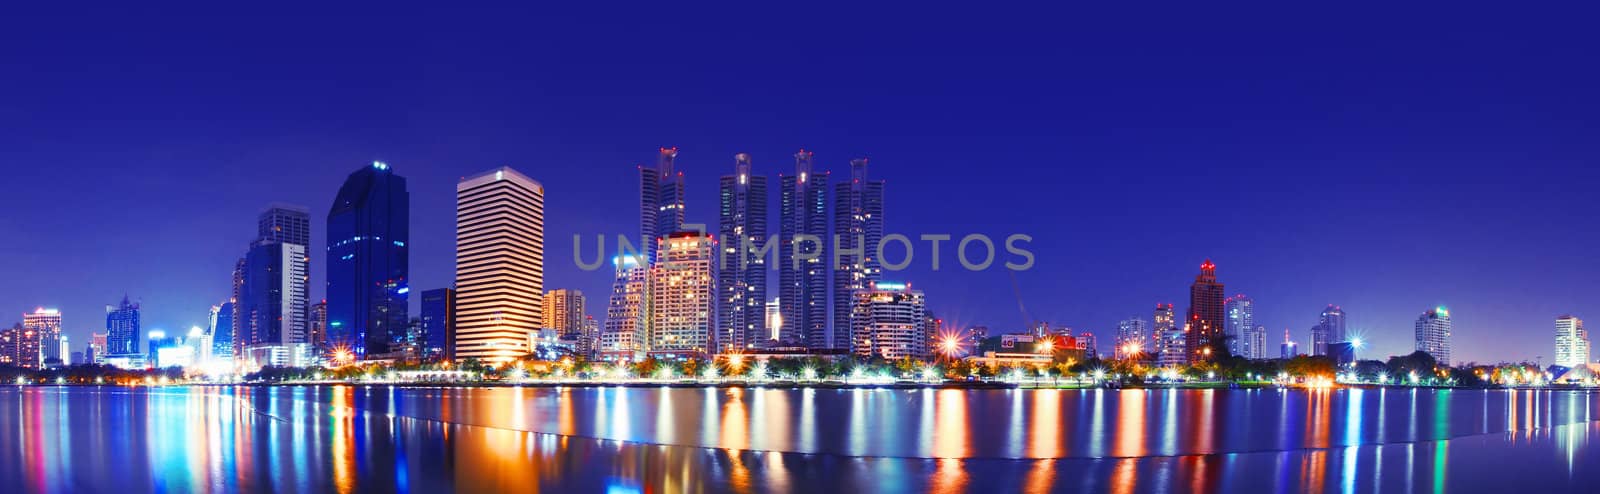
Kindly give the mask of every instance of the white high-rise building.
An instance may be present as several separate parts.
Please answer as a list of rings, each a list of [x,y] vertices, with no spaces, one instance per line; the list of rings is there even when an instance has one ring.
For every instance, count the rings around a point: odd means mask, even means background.
[[[1263,326],[1257,325],[1247,333],[1247,353],[1244,357],[1254,360],[1262,360],[1267,358],[1267,329]]]
[[[1442,366],[1451,366],[1450,340],[1452,329],[1452,322],[1448,311],[1443,306],[1428,311],[1417,319],[1415,327],[1415,349],[1429,354]]]
[[[1129,358],[1141,354],[1148,354],[1152,352],[1147,339],[1147,324],[1144,319],[1137,317],[1132,317],[1119,322],[1115,342],[1114,354],[1116,358],[1121,359]]]
[[[649,352],[670,354],[681,357],[720,351],[714,330],[715,291],[714,262],[717,242],[710,236],[699,232],[675,232],[661,239],[657,251],[657,263],[651,268],[650,289],[651,333],[648,338]]]
[[[1158,365],[1163,367],[1181,365],[1187,362],[1185,332],[1187,328],[1181,329],[1175,324],[1173,304],[1158,304],[1153,316],[1152,339],[1153,343],[1151,351],[1156,352]]]
[[[642,359],[645,351],[651,320],[649,309],[650,297],[649,288],[650,274],[643,255],[635,256],[624,256],[615,258],[616,276],[608,302],[604,330],[600,336],[600,352],[604,360],[613,361],[621,360],[628,361]]]
[[[928,351],[924,294],[920,291],[912,290],[909,284],[875,281],[871,290],[856,291],[851,312],[853,353],[861,357],[878,356],[890,360],[905,358],[924,359],[928,357]]]
[[[529,340],[543,325],[544,188],[540,183],[508,167],[501,167],[460,180],[457,186],[455,359],[473,358],[489,362],[509,362],[530,353]]]
[[[1556,342],[1555,365],[1573,368],[1589,363],[1590,343],[1581,319],[1571,315],[1564,315],[1556,318]]]
[[[1252,341],[1247,334],[1255,327],[1253,313],[1253,300],[1246,295],[1240,294],[1224,299],[1224,315],[1225,319],[1224,332],[1227,337],[1227,345],[1232,355],[1248,358],[1252,352]]]

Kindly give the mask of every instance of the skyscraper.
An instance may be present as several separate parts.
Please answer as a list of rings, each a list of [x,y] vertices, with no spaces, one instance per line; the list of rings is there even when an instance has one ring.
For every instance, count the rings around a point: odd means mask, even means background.
[[[1589,363],[1590,347],[1590,342],[1581,319],[1571,315],[1564,315],[1556,318],[1556,341],[1555,364],[1566,367],[1573,368]]]
[[[1450,339],[1453,326],[1449,312],[1443,307],[1438,307],[1427,311],[1417,319],[1415,327],[1415,350],[1429,353],[1440,365],[1447,366],[1451,365]]]
[[[389,344],[403,339],[407,323],[409,267],[409,197],[405,178],[394,173],[386,163],[375,161],[350,174],[340,188],[327,215],[327,266],[326,276],[327,346],[349,349],[357,358],[389,352]]]
[[[232,290],[230,299],[232,315],[230,321],[232,325],[228,342],[231,347],[229,354],[236,359],[243,355],[243,343],[248,327],[243,309],[243,305],[240,301],[244,291],[247,265],[245,258],[241,258],[236,261],[232,277]]]
[[[456,323],[455,359],[474,358],[491,362],[509,362],[530,352],[529,337],[543,326],[544,189],[541,184],[507,166],[462,179],[457,185],[456,258]]]
[[[453,355],[454,327],[454,290],[450,288],[439,288],[422,292],[421,307],[421,323],[426,342],[423,356],[430,359],[439,358],[449,358]]]
[[[41,331],[28,327],[20,322],[11,329],[4,331],[0,338],[0,358],[0,362],[28,369],[38,369],[42,368],[41,340],[43,336]]]
[[[834,272],[833,294],[834,330],[829,346],[833,348],[849,348],[851,307],[855,292],[872,289],[873,284],[881,278],[881,267],[876,251],[884,234],[884,194],[885,182],[881,180],[869,180],[867,159],[851,160],[851,181],[835,184],[833,256]]]
[[[784,326],[780,300],[776,298],[767,302],[765,306],[764,316],[768,334],[768,339],[775,341],[783,341],[780,335]]]
[[[303,363],[296,361],[308,336],[309,261],[310,223],[308,210],[298,206],[275,204],[262,213],[258,221],[258,234],[245,258],[242,283],[238,300],[240,319],[234,321],[241,326],[235,345],[243,350],[238,356],[261,365],[293,365]]]
[[[767,176],[753,174],[750,154],[736,154],[734,174],[721,176],[719,187],[719,230],[721,254],[717,268],[718,278],[717,315],[718,340],[723,347],[740,348],[766,345],[768,341],[764,311],[766,301],[768,264],[767,256],[760,255],[768,240],[767,209]]]
[[[326,299],[312,305],[310,309],[309,324],[309,333],[308,342],[315,347],[321,349],[329,348],[328,327],[329,329],[328,308],[328,304]],[[348,345],[340,348],[349,349]]]
[[[1267,335],[1267,329],[1263,326],[1257,324],[1249,333],[1248,339],[1249,341],[1249,354],[1245,357],[1255,360],[1260,360],[1268,358]]]
[[[1193,363],[1210,357],[1210,346],[1214,343],[1220,341],[1223,334],[1225,321],[1224,298],[1224,285],[1217,281],[1214,264],[1208,258],[1201,266],[1201,272],[1191,286],[1190,295],[1190,303],[1186,320],[1187,329],[1185,342],[1188,362]]]
[[[1148,346],[1147,337],[1148,332],[1146,320],[1138,317],[1130,317],[1119,322],[1114,345],[1114,356],[1119,359],[1133,358],[1156,350]]]
[[[1320,313],[1318,324],[1312,328],[1312,354],[1318,356],[1329,355],[1328,345],[1332,343],[1347,341],[1345,326],[1345,314],[1339,306],[1330,304]]]
[[[211,351],[213,359],[225,362],[231,360],[233,356],[232,332],[233,326],[234,303],[230,300],[213,308],[213,322],[211,334],[212,338],[212,347]]]
[[[874,282],[872,289],[855,292],[851,321],[854,344],[851,352],[860,357],[879,357],[889,360],[906,358],[927,359],[928,352],[924,294],[920,291],[914,290],[907,283]]]
[[[1248,358],[1252,353],[1252,341],[1248,334],[1255,327],[1253,313],[1253,300],[1244,294],[1238,294],[1225,299],[1224,303],[1226,315],[1225,333],[1227,338],[1230,354]]]
[[[1186,344],[1187,340],[1185,332],[1176,325],[1176,318],[1173,304],[1158,304],[1153,314],[1152,332],[1153,336],[1153,345],[1150,351],[1154,352],[1157,356],[1158,365],[1163,367],[1181,365],[1187,362]]]
[[[777,338],[786,344],[799,344],[810,347],[825,348],[831,345],[828,335],[828,281],[831,247],[827,237],[828,225],[826,191],[829,174],[812,172],[813,152],[802,150],[795,155],[796,169],[794,175],[780,175],[780,230],[778,238],[779,278],[778,296],[783,324]]]
[[[601,352],[606,360],[633,360],[641,357],[647,349],[650,335],[649,329],[653,321],[650,310],[650,271],[641,255],[615,258],[616,277],[609,297],[604,328],[601,335]]]
[[[543,301],[544,329],[553,329],[560,338],[575,342],[575,349],[582,355],[588,355],[592,348],[591,342],[583,338],[586,310],[586,300],[581,290],[557,289],[545,292]]]
[[[140,311],[139,304],[131,302],[126,294],[118,306],[106,306],[106,322],[107,346],[105,353],[115,355],[136,355],[140,353],[139,340],[142,334],[140,330]]]
[[[32,349],[22,354],[23,362],[32,366],[24,365],[24,367],[34,368],[57,367],[63,364],[61,335],[62,327],[62,317],[60,311],[56,309],[37,308],[34,312],[23,314],[23,326],[25,337],[38,346],[36,354]]]
[[[677,232],[662,238],[658,247],[658,260],[652,268],[650,277],[651,295],[649,299],[652,322],[648,351],[679,357],[704,354],[721,348],[714,332],[715,302],[716,293],[713,266],[717,243],[711,236],[697,232]]]
[[[675,170],[675,159],[678,153],[677,147],[661,147],[655,168],[639,167],[640,176],[641,210],[640,229],[643,253],[649,266],[656,261],[657,238],[681,230],[685,220],[685,180],[683,174]]]

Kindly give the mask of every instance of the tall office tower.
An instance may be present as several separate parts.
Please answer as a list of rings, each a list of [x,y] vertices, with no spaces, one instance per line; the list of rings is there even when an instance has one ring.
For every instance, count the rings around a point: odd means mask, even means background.
[[[232,319],[234,311],[232,300],[213,307],[213,314],[211,332],[212,344],[211,353],[215,361],[230,361],[233,356],[232,333],[233,323]]]
[[[712,236],[696,232],[676,232],[662,239],[658,248],[658,261],[651,269],[651,295],[649,299],[653,321],[649,345],[649,352],[686,356],[702,354],[715,351],[721,348],[714,332],[715,282],[713,266],[717,244]]]
[[[310,306],[308,320],[308,342],[314,347],[320,349],[326,349],[330,348],[328,317],[328,305],[327,300],[322,300]],[[351,348],[347,346],[341,348]]]
[[[1119,322],[1114,345],[1114,356],[1119,359],[1134,358],[1146,354],[1156,351],[1148,345],[1147,336],[1148,332],[1147,323],[1144,319],[1137,317],[1130,317]]]
[[[734,174],[721,177],[719,187],[719,229],[721,254],[717,269],[718,283],[717,318],[718,340],[723,347],[742,348],[769,345],[763,308],[766,304],[768,263],[767,256],[761,255],[768,241],[767,209],[767,177],[753,174],[750,154],[736,154]]]
[[[236,261],[232,277],[232,290],[230,299],[232,315],[230,319],[232,325],[228,344],[232,347],[230,353],[235,359],[243,355],[243,340],[246,336],[245,332],[248,328],[243,310],[243,304],[239,303],[244,290],[246,266],[246,259],[241,258]]]
[[[1201,272],[1191,286],[1189,309],[1185,320],[1188,327],[1185,344],[1189,362],[1193,363],[1210,357],[1210,348],[1213,343],[1221,341],[1225,325],[1224,294],[1224,285],[1218,282],[1215,273],[1215,265],[1208,259],[1201,266]]]
[[[258,238],[253,242],[245,258],[242,284],[238,301],[241,319],[235,319],[242,330],[236,336],[236,346],[243,349],[237,356],[260,365],[299,365],[299,346],[305,343],[308,337],[309,259],[310,226],[309,211],[303,207],[274,204],[262,213],[258,221]]]
[[[28,327],[24,323],[19,323],[5,333],[5,362],[0,362],[28,369],[38,369],[42,368],[41,340],[43,336],[42,332],[36,329]]]
[[[1298,354],[1298,349],[1297,344],[1291,339],[1289,330],[1285,328],[1284,335],[1284,339],[1280,346],[1280,359],[1290,359],[1296,357]]]
[[[834,333],[830,345],[834,348],[849,348],[849,333],[843,328],[850,328],[851,307],[855,292],[872,289],[873,283],[881,278],[881,266],[876,252],[884,233],[884,180],[868,180],[867,159],[851,160],[851,181],[835,184],[833,256]]]
[[[580,350],[585,358],[589,359],[593,359],[598,355],[600,347],[600,322],[591,315],[585,314],[580,335]]]
[[[474,358],[491,362],[509,362],[529,353],[529,337],[543,326],[544,189],[540,183],[508,167],[502,167],[460,180],[457,187],[456,322],[455,359]]]
[[[854,292],[851,314],[853,340],[852,353],[860,357],[879,357],[889,360],[906,358],[925,359],[928,355],[924,294],[920,291],[912,290],[909,284],[877,281],[870,289]]]
[[[1251,341],[1247,334],[1255,327],[1253,313],[1253,300],[1245,295],[1239,294],[1225,299],[1224,308],[1226,315],[1225,330],[1230,354],[1235,356],[1248,357],[1252,350]]]
[[[1439,364],[1445,366],[1451,365],[1450,340],[1452,329],[1452,321],[1448,311],[1443,307],[1438,307],[1427,311],[1418,318],[1415,325],[1415,350],[1425,352],[1434,357]]]
[[[828,278],[831,248],[828,232],[826,191],[829,174],[812,172],[813,152],[802,150],[795,155],[796,170],[794,175],[780,175],[780,218],[778,254],[779,287],[778,295],[783,323],[778,339],[786,345],[795,344],[816,348],[828,348]]]
[[[107,347],[104,353],[114,355],[135,355],[139,353],[140,325],[140,309],[139,304],[130,302],[126,294],[118,306],[106,306],[106,319]]]
[[[33,334],[28,338],[37,345],[37,352],[30,350],[24,357],[24,361],[34,363],[33,369],[40,369],[48,367],[61,366],[61,310],[37,308],[32,312],[22,314],[22,331]]]
[[[428,359],[449,358],[453,355],[454,325],[454,290],[450,288],[439,288],[422,292],[420,321],[426,344],[423,356]]]
[[[1555,364],[1561,366],[1573,368],[1589,363],[1590,343],[1581,319],[1571,315],[1564,315],[1556,318],[1556,341]]]
[[[680,231],[685,221],[685,182],[683,174],[673,168],[678,151],[676,147],[661,147],[655,169],[640,166],[641,216],[640,220],[641,248],[648,265],[653,265],[657,259],[656,251],[659,246],[656,238]]]
[[[1340,307],[1330,304],[1320,313],[1318,324],[1312,328],[1312,354],[1317,356],[1328,355],[1328,344],[1347,341],[1345,326],[1345,314]]]
[[[587,311],[585,298],[581,290],[557,289],[545,292],[543,301],[544,329],[553,329],[560,338],[576,342],[576,348],[580,354],[587,354],[591,349],[583,337],[585,316]]]
[[[327,216],[326,259],[326,345],[350,350],[357,358],[389,352],[389,343],[404,340],[408,321],[409,241],[409,197],[405,178],[394,173],[386,163],[376,161],[350,174],[340,188]]]
[[[938,352],[938,347],[940,339],[945,333],[945,321],[941,318],[937,317],[931,310],[925,310],[925,321],[924,328],[925,338],[924,342],[925,348],[925,355],[932,357]]]
[[[604,330],[601,335],[601,352],[607,360],[618,360],[629,361],[643,357],[651,333],[649,329],[653,321],[650,309],[650,271],[641,255],[615,258],[616,277],[608,301]]]
[[[1250,353],[1245,357],[1255,360],[1267,359],[1267,329],[1263,326],[1258,325],[1251,330],[1248,337]]]
[[[1186,347],[1187,338],[1184,330],[1177,326],[1174,308],[1173,304],[1158,304],[1153,314],[1152,333],[1152,346],[1151,351],[1156,354],[1158,365],[1163,367],[1181,365],[1187,362]]]

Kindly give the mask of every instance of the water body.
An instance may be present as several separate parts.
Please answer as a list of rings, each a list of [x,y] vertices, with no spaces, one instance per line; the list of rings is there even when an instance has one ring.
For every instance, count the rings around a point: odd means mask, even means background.
[[[1600,485],[1600,394],[1581,391],[1378,389],[1302,390],[928,390],[708,388],[397,388],[382,386],[227,387],[12,387],[0,388],[0,492],[479,492],[492,491],[623,492],[1039,492],[1066,491],[1154,492],[1596,492]]]

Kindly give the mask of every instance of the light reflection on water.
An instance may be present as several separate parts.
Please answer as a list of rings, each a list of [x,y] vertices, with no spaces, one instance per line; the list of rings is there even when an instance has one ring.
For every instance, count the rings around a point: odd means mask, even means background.
[[[1344,390],[958,390],[669,388],[414,388],[333,386],[325,387],[207,387],[136,389],[109,387],[0,387],[0,492],[196,492],[243,489],[288,492],[428,492],[547,489],[673,492],[818,490],[922,492],[1095,490],[1102,491],[1326,491],[1330,492],[1484,490],[1503,482],[1507,488],[1563,490],[1600,481],[1600,458],[1590,446],[1600,434],[1591,393],[1558,391]]]

